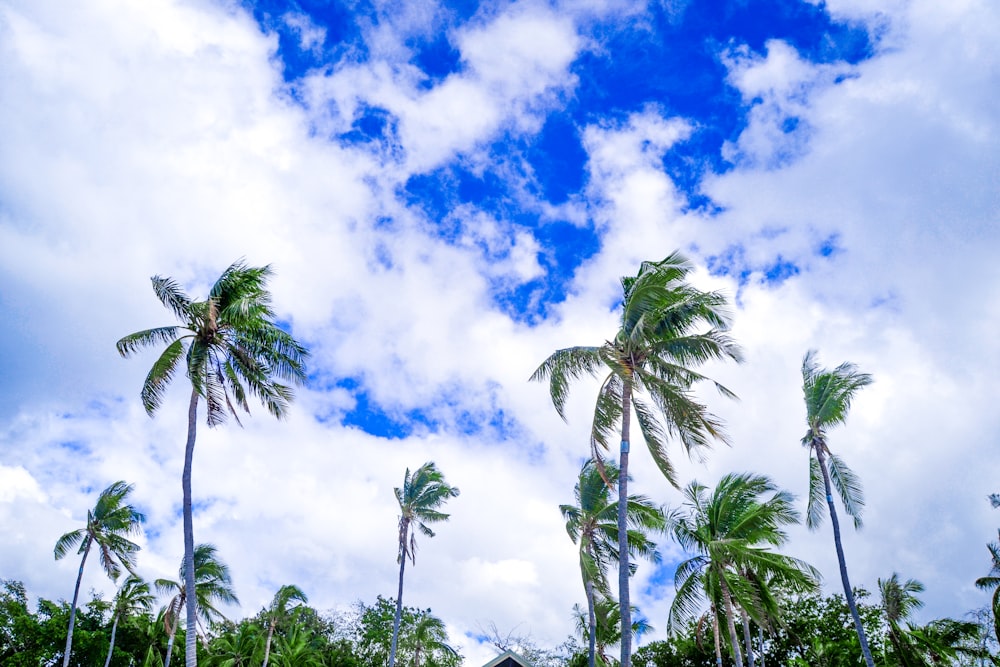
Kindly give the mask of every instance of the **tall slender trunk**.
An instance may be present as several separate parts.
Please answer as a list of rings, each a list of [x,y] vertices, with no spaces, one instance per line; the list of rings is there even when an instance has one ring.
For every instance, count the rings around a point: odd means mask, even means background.
[[[79,591],[81,583],[86,560],[93,542],[91,537],[88,534],[85,538],[86,544],[80,565],[76,582],[70,613],[67,637],[64,655],[63,667],[68,667],[71,653],[76,611]]]
[[[859,614],[848,575],[841,537],[840,527],[832,493],[831,483],[824,450],[823,443],[813,444],[822,473],[833,530],[841,577],[847,602],[856,628],[865,661],[868,667],[874,667],[874,664]]]
[[[623,379],[622,400],[622,433],[619,466],[618,526],[619,556],[619,600],[621,624],[621,656],[620,667],[630,667],[631,651],[631,616],[629,586],[629,558],[627,534],[628,471],[632,382],[629,376]]]
[[[593,582],[588,578],[585,579],[585,589],[587,598],[588,610],[588,630],[589,634],[588,641],[589,646],[588,653],[588,667],[596,667],[596,624],[595,603]]]
[[[174,616],[174,620],[168,639],[167,649],[163,667],[169,667],[173,648],[180,619],[180,611],[179,608],[177,612]]]
[[[103,667],[109,667],[110,662],[112,657],[114,645],[115,644],[116,632],[119,620],[119,614],[116,612],[114,616],[114,619],[111,633],[109,651],[105,662]]]
[[[733,606],[732,599],[729,589],[720,573],[719,578],[719,582],[723,598],[727,623],[733,654],[735,664],[739,667],[743,667],[743,661],[738,638],[735,627]]]
[[[741,608],[740,610],[744,636],[744,642],[746,651],[746,655],[748,667],[755,667],[755,661],[753,649],[748,615],[745,609]]]
[[[765,667],[765,661],[764,638],[763,627],[759,626],[758,627],[759,653],[761,660],[761,667]]]
[[[389,661],[389,667],[394,667],[398,641],[399,630],[401,622],[404,573],[406,558],[406,553],[404,549],[401,549],[401,555],[397,597],[396,602],[396,606],[390,650]],[[403,539],[404,546],[407,537],[408,527],[404,530]]]
[[[712,603],[710,610],[713,622],[712,625],[717,667],[721,667],[723,663],[721,649],[721,645],[720,630],[718,620],[718,608]]]
[[[276,618],[272,618],[269,624],[267,637],[265,647],[265,652],[262,667],[267,667],[269,659],[271,644],[276,622]]]
[[[182,479],[183,497],[183,516],[185,580],[187,594],[186,607],[187,612],[186,619],[185,656],[186,667],[197,667],[197,607],[195,591],[194,548],[192,502],[192,465],[196,434],[197,410],[199,395],[197,390],[193,385],[188,414],[188,430]]]

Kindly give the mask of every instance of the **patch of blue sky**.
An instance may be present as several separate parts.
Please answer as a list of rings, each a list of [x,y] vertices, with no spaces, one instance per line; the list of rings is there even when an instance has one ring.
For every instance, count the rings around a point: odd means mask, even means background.
[[[668,592],[672,592],[674,588],[674,577],[677,567],[683,560],[679,560],[673,561],[665,560],[658,563],[652,564],[653,572],[649,577],[645,588],[643,594],[654,599],[664,599]]]
[[[450,41],[446,31],[437,31],[428,38],[422,38],[412,37],[404,43],[414,54],[410,62],[421,70],[426,78],[419,85],[426,90],[432,88],[450,74],[461,71],[461,54]]]
[[[277,57],[281,64],[284,79],[288,82],[296,81],[309,71],[348,58],[352,60],[362,60],[367,57],[367,50],[360,27],[355,19],[357,13],[367,7],[368,3],[360,2],[353,5],[335,0],[243,0],[243,4],[265,32],[277,34],[278,40]],[[320,43],[310,44],[303,33],[303,26],[295,26],[295,16],[307,18],[314,26],[325,31]]]

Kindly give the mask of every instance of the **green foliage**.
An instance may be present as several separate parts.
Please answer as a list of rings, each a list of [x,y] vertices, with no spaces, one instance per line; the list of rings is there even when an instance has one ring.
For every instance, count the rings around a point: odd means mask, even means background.
[[[371,606],[358,603],[358,619],[355,627],[353,640],[361,667],[385,667],[388,663],[396,606],[394,599],[378,596],[375,603]],[[400,619],[397,664],[409,666],[413,664],[414,654],[417,644],[414,640],[414,635],[424,619],[432,616],[430,609],[424,610],[403,606]],[[461,654],[453,653],[438,646],[428,651],[424,648],[420,664],[426,667],[458,667],[462,662]],[[442,643],[447,643],[446,637]]]

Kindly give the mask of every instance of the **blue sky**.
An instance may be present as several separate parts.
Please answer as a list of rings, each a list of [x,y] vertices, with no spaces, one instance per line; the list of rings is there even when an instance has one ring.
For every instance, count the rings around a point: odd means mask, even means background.
[[[827,366],[849,359],[876,378],[831,441],[867,485],[866,528],[845,537],[852,575],[867,588],[896,571],[926,584],[926,615],[960,615],[987,602],[971,581],[985,573],[998,518],[985,499],[997,488],[996,329],[1000,322],[998,191],[998,10],[988,2],[705,2],[617,0],[470,3],[157,1],[90,4],[0,0],[0,315],[0,529],[12,536],[0,550],[1,576],[23,579],[35,595],[67,596],[74,565],[50,560],[53,542],[84,517],[96,491],[119,478],[132,482],[149,521],[139,568],[150,577],[174,574],[180,554],[179,487],[185,392],[179,381],[155,420],[143,414],[137,392],[152,357],[120,360],[113,343],[127,332],[171,322],[148,288],[150,275],[170,275],[196,296],[234,259],[275,266],[274,301],[282,320],[312,351],[310,378],[286,423],[255,414],[242,428],[201,429],[195,457],[196,539],[215,542],[233,569],[244,613],[254,613],[283,582],[300,585],[319,608],[337,608],[395,590],[395,487],[406,470],[433,459],[463,494],[407,575],[407,602],[441,614],[472,665],[492,657],[475,639],[491,622],[554,646],[573,630],[571,607],[582,599],[573,553],[559,517],[585,454],[594,382],[574,388],[564,424],[530,374],[556,348],[601,342],[615,331],[621,276],[679,249],[693,261],[695,284],[731,295],[734,336],[746,350],[746,364],[704,369],[738,393],[739,403],[704,394],[734,442],[695,462],[673,452],[681,480],[711,484],[728,471],[760,471],[802,498],[807,477],[798,365],[812,347]],[[664,539],[664,568],[640,567],[634,589],[645,617],[662,632],[671,595],[669,565],[682,555]],[[820,567],[830,592],[838,587],[830,535],[794,529],[788,550]],[[638,447],[634,486],[665,505],[681,502]],[[95,571],[88,584],[110,591]]]

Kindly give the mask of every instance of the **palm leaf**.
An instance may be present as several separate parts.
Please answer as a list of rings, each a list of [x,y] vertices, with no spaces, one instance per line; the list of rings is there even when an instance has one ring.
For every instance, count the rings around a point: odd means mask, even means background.
[[[829,468],[831,484],[838,493],[847,514],[853,518],[856,530],[862,526],[862,519],[861,515],[864,507],[864,498],[860,480],[846,464],[838,456],[831,453],[829,457]]]

